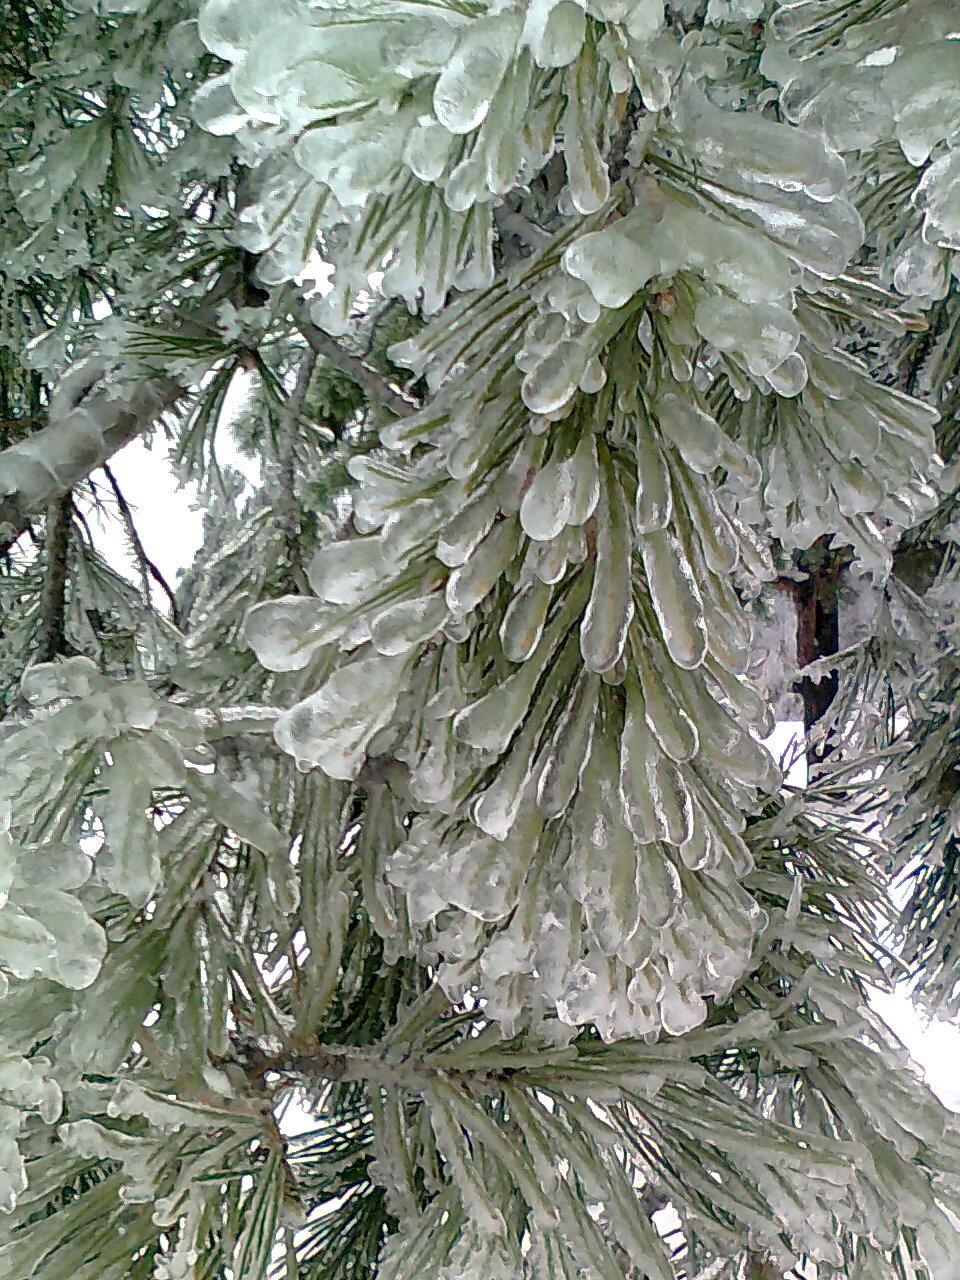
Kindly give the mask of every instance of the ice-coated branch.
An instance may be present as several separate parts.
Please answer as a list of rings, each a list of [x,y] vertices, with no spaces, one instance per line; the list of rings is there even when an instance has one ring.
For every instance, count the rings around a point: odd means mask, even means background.
[[[416,1094],[440,1077],[451,1082],[467,1078],[474,1088],[484,1085],[495,1091],[509,1078],[509,1073],[488,1070],[468,1071],[445,1070],[438,1064],[429,1064],[421,1058],[386,1055],[380,1046],[350,1046],[315,1043],[305,1048],[288,1048],[277,1054],[266,1053],[254,1044],[242,1045],[240,1063],[249,1079],[256,1080],[270,1074],[292,1075],[311,1082],[323,1080],[352,1081],[366,1084],[398,1087]]]
[[[417,410],[419,406],[413,397],[392,385],[387,379],[360,357],[350,352],[335,338],[312,321],[305,305],[297,304],[290,309],[299,330],[315,354],[327,360],[358,385],[368,398],[379,404],[398,417],[408,416]]]
[[[263,734],[271,734],[275,723],[281,712],[279,708],[259,706],[251,704],[225,707],[213,709],[205,708],[195,709],[194,713],[200,727],[210,741],[242,735]]]
[[[110,370],[103,361],[82,361],[71,370],[52,399],[47,426],[0,452],[0,554],[8,550],[28,527],[34,517],[82,481],[128,443],[152,428],[162,413],[173,409],[189,390],[180,380],[164,376],[147,377],[128,393],[110,378]]]

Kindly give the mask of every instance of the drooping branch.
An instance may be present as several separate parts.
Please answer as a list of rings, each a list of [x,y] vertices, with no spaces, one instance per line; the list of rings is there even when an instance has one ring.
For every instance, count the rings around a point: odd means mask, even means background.
[[[73,515],[72,495],[69,491],[48,505],[44,552],[44,578],[41,598],[40,623],[37,638],[36,662],[50,662],[65,650],[65,629],[69,547]]]
[[[64,381],[72,384],[68,395],[55,396],[46,426],[0,452],[0,554],[6,553],[45,508],[64,493],[78,485],[128,443],[150,430],[160,418],[191,392],[185,381],[161,375],[145,376],[130,395],[123,395],[103,362],[89,361],[73,369]],[[296,307],[293,319],[314,353],[326,359],[353,380],[369,398],[397,416],[407,416],[419,407],[414,399],[396,387],[359,356],[353,354],[311,320],[305,306]],[[207,332],[197,319],[182,324],[183,331]]]
[[[0,451],[0,554],[8,550],[42,511],[81,482],[127,444],[150,429],[164,412],[171,410],[189,391],[180,380],[163,376],[146,377],[128,397],[121,397],[117,385],[109,380],[109,371],[103,364],[90,366],[90,381],[74,387],[67,403],[52,402],[48,424],[25,440]]]

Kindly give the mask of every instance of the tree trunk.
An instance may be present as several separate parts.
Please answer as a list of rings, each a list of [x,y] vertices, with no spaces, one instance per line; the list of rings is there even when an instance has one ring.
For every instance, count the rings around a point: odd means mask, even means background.
[[[800,562],[808,576],[794,587],[797,610],[796,643],[797,664],[801,669],[818,660],[835,655],[839,650],[839,576],[844,564],[843,555],[827,550],[827,538],[821,538]],[[810,767],[822,764],[833,748],[830,734],[811,742],[812,730],[830,709],[838,690],[838,677],[834,671],[817,680],[809,676],[801,676],[796,687],[802,701],[804,730],[807,741],[807,760]]]

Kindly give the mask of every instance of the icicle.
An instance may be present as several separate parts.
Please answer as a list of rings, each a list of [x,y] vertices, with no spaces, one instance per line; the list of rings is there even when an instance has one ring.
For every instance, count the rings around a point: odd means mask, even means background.
[[[552,593],[548,585],[535,580],[512,598],[504,614],[499,633],[505,656],[512,662],[524,662],[535,649],[541,637]]]
[[[596,676],[589,675],[578,680],[575,690],[563,709],[550,743],[546,751],[546,759],[539,777],[537,797],[540,809],[550,819],[564,812],[573,796],[589,753],[597,715],[598,681]]]
[[[664,642],[672,659],[682,668],[691,669],[701,664],[706,652],[706,635],[702,600],[681,548],[675,537],[665,532],[647,533],[641,540],[641,550],[652,604],[660,626]]]
[[[624,495],[609,453],[604,448],[601,455],[601,499],[597,510],[596,555],[591,596],[581,626],[581,650],[585,664],[590,671],[603,672],[613,667],[622,653],[633,612],[632,536]]]
[[[446,601],[451,612],[456,616],[464,616],[479,604],[489,593],[517,551],[517,523],[514,517],[497,524],[475,548],[466,562],[451,573],[446,586]]]
[[[670,521],[673,505],[670,478],[666,462],[652,429],[649,425],[638,423],[636,451],[637,463],[637,480],[635,526],[637,534],[645,534],[665,529]]]

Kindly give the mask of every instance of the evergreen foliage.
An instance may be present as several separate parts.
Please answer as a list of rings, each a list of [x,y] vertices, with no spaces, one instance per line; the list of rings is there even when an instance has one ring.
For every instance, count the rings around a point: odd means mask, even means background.
[[[960,560],[956,552],[960,377],[960,34],[949,0],[278,0],[9,0],[0,59],[0,1280],[800,1280],[956,1280],[960,1275],[960,1133],[868,1002],[870,991],[907,979],[933,1013],[960,1012]],[[110,458],[139,437],[201,488],[204,544],[174,584],[151,561]],[[789,786],[766,748],[777,697],[757,683],[756,630],[777,590],[794,600],[809,783]],[[249,488],[217,459],[227,429],[261,477]],[[128,540],[135,572],[124,575],[104,553],[104,519]]]

